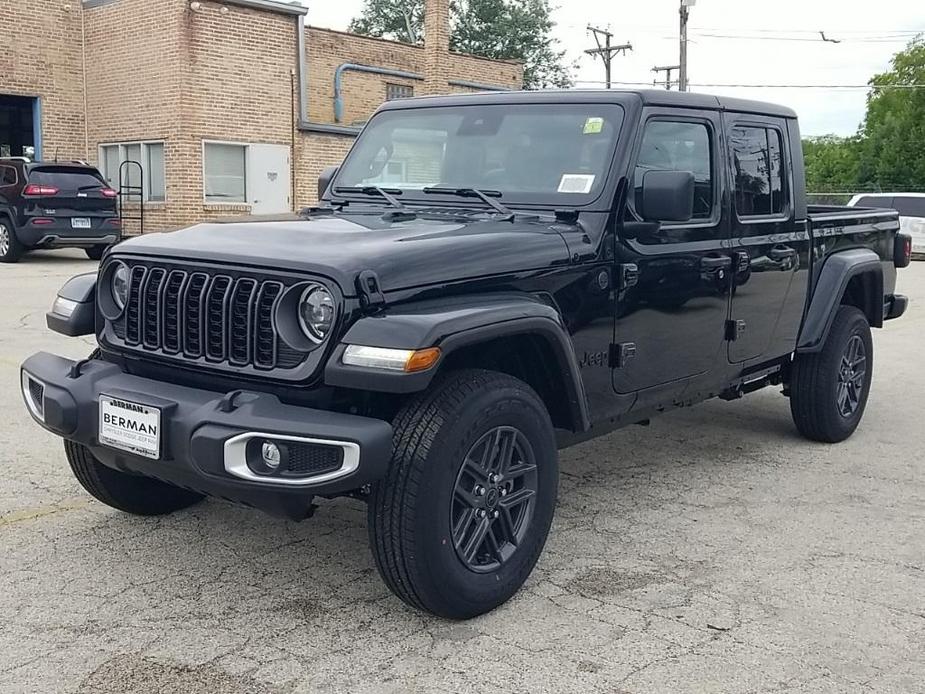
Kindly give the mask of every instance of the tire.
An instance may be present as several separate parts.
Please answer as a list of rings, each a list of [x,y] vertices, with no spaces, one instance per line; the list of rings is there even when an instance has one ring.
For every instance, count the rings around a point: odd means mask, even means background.
[[[13,263],[18,262],[24,250],[16,235],[15,229],[9,218],[0,216],[0,262],[7,263]]]
[[[544,546],[554,514],[558,482],[558,455],[552,424],[543,402],[527,384],[504,374],[480,370],[455,371],[433,385],[431,389],[402,409],[393,422],[393,457],[387,476],[373,486],[368,511],[370,543],[378,570],[391,591],[409,605],[450,619],[466,619],[488,612],[514,596],[530,574]],[[488,469],[505,470],[498,479],[488,476]],[[496,467],[501,457],[511,461],[510,466]],[[506,541],[513,536],[517,544]]]
[[[790,403],[793,420],[802,435],[811,440],[830,443],[841,442],[852,435],[862,419],[868,397],[872,377],[873,349],[870,327],[864,313],[854,306],[839,307],[821,352],[797,355],[793,368],[790,387]]]
[[[107,245],[97,245],[89,248],[84,249],[86,254],[89,259],[99,261],[97,260],[101,260],[104,254],[108,247]]]
[[[100,463],[86,446],[65,440],[64,445],[67,458],[75,477],[84,489],[95,498],[108,506],[127,513],[143,516],[156,516],[168,514],[188,507],[202,500],[203,496],[150,478],[114,470]]]

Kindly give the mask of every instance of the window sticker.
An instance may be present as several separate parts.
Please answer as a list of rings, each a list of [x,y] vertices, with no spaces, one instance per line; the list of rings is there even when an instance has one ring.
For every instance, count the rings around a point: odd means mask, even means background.
[[[599,134],[603,131],[604,121],[603,117],[588,117],[584,125],[583,134],[588,135],[595,134]]]
[[[563,174],[558,189],[558,193],[585,194],[590,193],[594,183],[596,176],[592,174]]]

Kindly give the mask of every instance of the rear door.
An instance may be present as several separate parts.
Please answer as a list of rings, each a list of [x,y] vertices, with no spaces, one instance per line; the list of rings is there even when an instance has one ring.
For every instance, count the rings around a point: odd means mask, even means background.
[[[29,169],[27,185],[23,192],[27,215],[51,218],[66,226],[71,226],[75,231],[100,228],[106,220],[116,217],[116,203],[115,194],[99,172],[92,168],[61,165],[44,165]]]
[[[731,182],[734,283],[729,324],[727,328],[729,362],[739,363],[765,356],[778,356],[793,348],[804,308],[809,243],[805,219],[799,219],[794,204],[791,136],[786,119],[727,113],[725,119]]]
[[[704,375],[725,362],[723,347],[730,283],[729,227],[723,210],[724,172],[721,120],[717,111],[648,109],[635,148],[634,189],[629,195],[627,218],[617,252],[624,288],[618,295],[615,334],[619,362],[613,372],[613,386],[619,394],[655,389],[649,393],[639,393],[639,404],[668,400],[685,385],[689,377]],[[646,172],[655,170],[690,171],[695,177],[694,219],[684,223],[644,223],[636,210]]]

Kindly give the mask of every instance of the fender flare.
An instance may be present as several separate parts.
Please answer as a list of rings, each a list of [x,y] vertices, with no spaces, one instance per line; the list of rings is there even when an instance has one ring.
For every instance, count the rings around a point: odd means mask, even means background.
[[[822,265],[815,283],[809,306],[806,313],[797,346],[797,352],[816,352],[822,349],[842,299],[852,278],[860,275],[871,274],[874,285],[871,290],[878,298],[876,302],[874,315],[870,317],[872,327],[882,327],[883,281],[882,259],[871,249],[853,249],[834,253]]]
[[[394,307],[375,315],[362,318],[351,326],[329,358],[323,375],[326,385],[369,391],[409,394],[426,390],[448,357],[459,350],[498,338],[532,334],[542,339],[556,358],[556,370],[564,385],[572,429],[585,432],[590,426],[590,414],[578,363],[571,339],[558,311],[553,307],[532,296],[516,295],[483,296],[421,302]],[[439,361],[429,370],[411,374],[343,365],[343,351],[351,344],[410,350],[440,346],[441,354]]]

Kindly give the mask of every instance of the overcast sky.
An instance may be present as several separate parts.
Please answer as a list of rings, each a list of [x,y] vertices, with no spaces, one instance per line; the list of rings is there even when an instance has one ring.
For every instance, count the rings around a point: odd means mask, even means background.
[[[888,68],[891,55],[902,48],[916,30],[925,32],[925,3],[921,0],[880,0],[876,3],[851,0],[699,0],[691,11],[689,61],[692,90],[774,101],[789,105],[800,113],[804,135],[853,134],[864,116],[866,90],[742,88],[707,86],[720,84],[805,85],[864,85],[872,75]],[[585,26],[591,23],[614,32],[614,43],[633,43],[634,52],[614,59],[614,80],[652,84],[652,66],[678,63],[678,0],[554,0],[556,25],[555,34],[571,60],[579,61],[575,76],[578,86],[598,86],[593,82],[603,80],[602,62],[582,53],[594,43]],[[342,30],[362,8],[363,0],[302,0],[309,8],[308,23]],[[842,43],[826,43],[814,32],[820,30]]]

